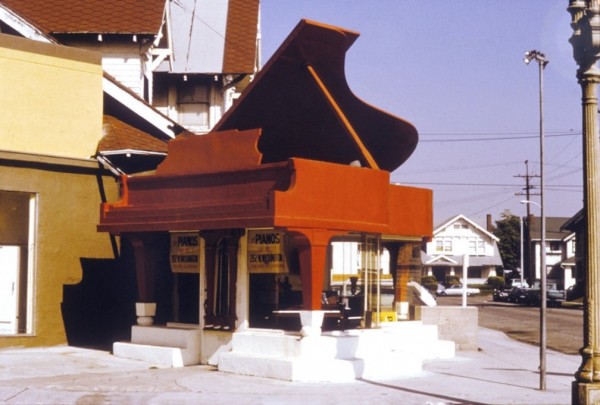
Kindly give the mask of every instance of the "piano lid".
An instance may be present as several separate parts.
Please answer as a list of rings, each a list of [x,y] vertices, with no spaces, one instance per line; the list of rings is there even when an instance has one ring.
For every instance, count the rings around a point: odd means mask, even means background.
[[[363,166],[391,171],[399,167],[412,153],[416,147],[418,139],[417,131],[412,124],[369,105],[358,98],[352,93],[346,81],[344,69],[345,53],[360,34],[355,32],[302,19],[292,32],[237,101],[214,127],[213,131],[263,129],[257,148],[263,156],[261,163],[281,162],[293,157],[297,157],[343,164],[359,160]]]

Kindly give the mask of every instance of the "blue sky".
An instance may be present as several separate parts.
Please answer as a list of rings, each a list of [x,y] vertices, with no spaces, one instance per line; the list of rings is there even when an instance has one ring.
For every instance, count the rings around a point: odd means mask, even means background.
[[[518,202],[526,197],[514,195],[524,191],[525,179],[517,176],[526,174],[525,161],[529,161],[529,175],[540,175],[538,65],[523,63],[523,52],[534,49],[545,53],[550,62],[544,70],[544,96],[546,216],[571,217],[582,207],[581,91],[575,76],[577,67],[572,57],[570,19],[567,0],[489,0],[485,1],[449,0],[261,0],[262,58],[265,63],[301,18],[306,18],[356,31],[362,34],[346,54],[346,76],[353,93],[367,102],[413,123],[421,135],[419,145],[407,162],[392,174],[392,182],[433,189],[434,193],[434,220],[436,224],[457,214],[464,214],[477,222],[484,223],[486,214],[492,214],[494,222],[505,209],[516,215],[525,215],[526,207]],[[532,193],[539,192],[539,177],[530,179],[535,188]],[[532,213],[539,216],[539,207],[532,205]],[[531,198],[539,202],[538,195]]]

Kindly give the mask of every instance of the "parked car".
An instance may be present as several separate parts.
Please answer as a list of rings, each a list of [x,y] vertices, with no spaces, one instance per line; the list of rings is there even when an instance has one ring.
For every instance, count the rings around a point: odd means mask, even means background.
[[[583,297],[584,293],[584,287],[583,283],[579,282],[574,285],[570,286],[566,291],[566,299],[569,301],[575,300]]]
[[[512,278],[514,279],[510,279],[506,280],[506,285],[510,288],[514,287],[529,288],[527,281],[519,279],[520,278]]]
[[[444,293],[445,289],[446,289],[444,285],[440,283],[438,283],[437,286],[436,295],[444,295]]]
[[[509,297],[510,288],[508,288],[502,287],[504,288],[499,288],[494,290],[493,295],[493,301],[496,302],[507,302]]]
[[[512,287],[509,292],[508,295],[508,302],[517,303],[527,303],[529,298],[529,288],[523,287]]]
[[[551,307],[554,306],[559,307],[566,299],[566,291],[558,289],[557,284],[552,282],[546,282],[546,298],[547,306]],[[531,305],[540,305],[541,299],[540,300],[541,290],[541,284],[539,280],[536,280],[532,287],[529,291],[527,303]]]
[[[459,296],[463,294],[463,286],[460,284],[456,284],[444,289],[446,290],[444,290],[440,295],[449,296]],[[477,288],[466,287],[466,292],[467,296],[476,295],[480,293],[480,290]]]

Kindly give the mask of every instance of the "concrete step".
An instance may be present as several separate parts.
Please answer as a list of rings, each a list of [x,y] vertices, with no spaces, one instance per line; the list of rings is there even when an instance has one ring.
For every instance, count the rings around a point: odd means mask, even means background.
[[[134,325],[132,328],[132,338],[131,342],[117,342],[113,344],[113,352],[115,356],[120,357],[144,361],[151,363],[175,367],[181,367],[200,363],[201,345],[201,331],[198,327],[170,326],[144,326]]]
[[[389,379],[396,378],[401,375],[413,375],[422,371],[422,360],[416,356],[408,354],[381,357],[377,359],[325,359],[303,358],[277,358],[244,353],[230,352],[221,354],[219,358],[219,371],[230,372],[238,374],[281,379],[291,381],[314,382],[349,382],[360,378],[375,379]]]
[[[454,358],[455,344],[449,341],[441,341],[437,339],[437,327],[433,325],[423,325],[419,322],[402,322],[375,329],[325,332],[319,336],[303,337],[299,334],[286,333],[282,331],[251,329],[233,334],[230,351],[218,354],[218,370],[234,373],[296,381],[349,381],[360,378],[375,379],[391,379],[406,375],[413,375],[421,371],[423,360],[437,358]]]
[[[174,367],[181,367],[200,363],[191,359],[186,354],[183,349],[174,347],[156,346],[147,345],[124,342],[115,342],[113,345],[113,354],[118,357],[143,361],[148,363]]]

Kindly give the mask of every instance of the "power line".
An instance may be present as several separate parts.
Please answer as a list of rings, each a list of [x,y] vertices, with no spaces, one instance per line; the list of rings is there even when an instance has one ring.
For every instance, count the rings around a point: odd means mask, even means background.
[[[422,139],[418,142],[428,143],[437,142],[435,143],[444,142],[470,142],[493,141],[516,140],[537,139],[540,137],[535,135],[529,136],[513,136],[499,137],[491,138],[493,137],[485,138],[475,138],[453,139]],[[575,133],[567,133],[563,134],[545,135],[546,138],[560,137],[571,136],[577,136],[581,134]]]
[[[438,186],[453,186],[494,187],[500,187],[521,188],[521,186],[517,184],[486,183],[465,183],[443,182],[420,182],[398,181],[393,182],[395,183],[405,185],[415,185]],[[549,187],[581,188],[584,186],[578,185],[551,185]],[[530,177],[540,177],[531,175]],[[531,186],[531,189],[535,188],[535,186]],[[513,176],[516,177],[525,177],[523,176]]]
[[[492,131],[482,131],[474,132],[458,131],[456,132],[420,132],[420,135],[429,136],[471,136],[478,135],[482,136],[495,135],[534,135],[539,138],[539,131],[500,131],[496,132]],[[546,134],[577,134],[581,135],[583,133],[580,131],[575,132],[571,129],[567,130],[545,131]]]

